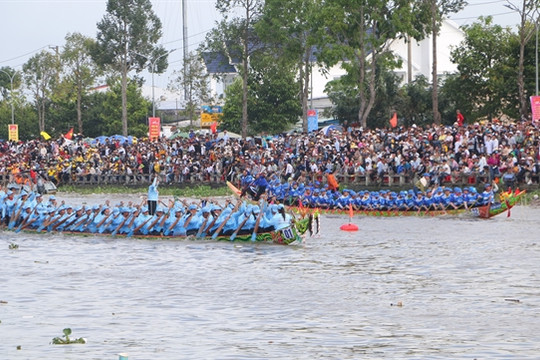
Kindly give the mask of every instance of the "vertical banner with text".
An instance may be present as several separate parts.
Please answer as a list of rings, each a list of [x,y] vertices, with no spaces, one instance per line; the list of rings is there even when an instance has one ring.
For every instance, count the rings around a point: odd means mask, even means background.
[[[318,129],[318,110],[312,109],[308,109],[307,112],[308,132],[317,131]]]
[[[156,117],[150,117],[149,120],[149,138],[151,141],[156,140],[158,140],[160,136],[160,118]]]
[[[18,142],[19,140],[18,125],[16,124],[9,124],[8,127],[8,136],[9,141],[13,141]]]
[[[531,103],[532,117],[532,122],[540,122],[540,96],[531,96],[530,99]]]

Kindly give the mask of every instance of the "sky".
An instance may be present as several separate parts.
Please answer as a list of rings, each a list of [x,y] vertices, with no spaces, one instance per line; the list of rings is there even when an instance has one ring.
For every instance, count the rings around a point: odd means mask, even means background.
[[[66,34],[77,32],[95,38],[97,31],[96,24],[101,20],[106,12],[107,0],[0,0],[0,12],[2,16],[0,23],[0,67],[9,66],[21,71],[24,63],[32,56],[42,50],[52,51],[52,47],[64,45]],[[154,82],[156,87],[166,88],[174,70],[180,70],[182,66],[182,21],[181,0],[152,0],[153,9],[162,22],[163,30],[162,45],[168,50],[179,49],[169,55],[169,68],[165,74],[154,74]],[[519,20],[518,14],[505,7],[507,0],[469,0],[469,5],[462,11],[449,17],[459,25],[472,24],[478,17],[492,15],[495,23],[505,26],[515,27]],[[190,51],[195,50],[203,40],[206,34],[220,17],[215,7],[215,0],[187,0],[188,47]],[[151,83],[151,75],[143,73],[149,86]]]

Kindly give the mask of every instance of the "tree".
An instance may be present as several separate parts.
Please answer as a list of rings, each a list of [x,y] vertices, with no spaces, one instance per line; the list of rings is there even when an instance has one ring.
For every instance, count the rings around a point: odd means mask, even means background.
[[[376,100],[376,74],[378,63],[387,59],[389,41],[398,37],[409,35],[420,40],[423,35],[423,27],[418,20],[413,1],[389,2],[383,0],[365,1],[359,1],[353,7],[349,0],[327,0],[324,4],[318,18],[322,31],[320,41],[322,59],[327,66],[333,66],[339,63],[355,81],[355,87],[359,103],[358,112],[358,121],[363,127],[367,127],[367,120]]]
[[[256,40],[253,28],[261,13],[263,4],[263,0],[217,0],[216,9],[224,16],[224,20],[220,23],[218,27],[207,36],[207,43],[214,49],[223,53],[228,53],[230,58],[238,58],[241,63],[242,89],[242,121],[241,131],[242,137],[246,138],[248,127],[248,91],[249,59],[252,53],[258,50],[260,45]],[[243,14],[229,20],[229,14]]]
[[[307,133],[308,129],[307,117],[308,107],[308,100],[310,93],[310,79],[315,58],[316,31],[317,27],[316,14],[320,7],[320,3],[312,0],[291,0],[287,1],[277,0],[266,0],[261,20],[256,25],[257,32],[264,42],[271,44],[280,57],[288,57],[298,68],[299,96],[302,107],[302,123],[303,131]]]
[[[451,61],[457,64],[459,78],[451,78],[446,86],[453,89],[446,93],[457,92],[453,97],[462,96],[461,100],[472,104],[469,115],[471,119],[486,117],[490,120],[503,112],[508,87],[505,77],[505,66],[508,62],[511,52],[509,45],[510,35],[509,29],[493,24],[491,16],[486,18],[481,17],[478,22],[463,27],[465,34],[465,39],[458,47],[451,52]],[[455,107],[463,110],[464,104],[457,103]]]
[[[283,132],[289,129],[289,127],[297,122],[299,117],[303,113],[297,97],[298,91],[298,83],[296,80],[296,67],[292,66],[287,67],[287,60],[283,64],[272,56],[257,56],[252,62],[253,64],[250,78],[249,95],[250,93],[249,102],[250,107],[249,116],[250,121],[249,125],[250,129],[253,134],[274,134]]]
[[[197,107],[202,103],[211,101],[210,91],[208,81],[209,76],[206,71],[200,56],[198,54],[191,52],[184,60],[186,63],[182,71],[173,71],[173,78],[170,82],[168,88],[172,91],[186,90],[186,109],[189,116],[191,126],[193,126],[193,121]]]
[[[429,123],[427,119],[432,118],[431,96],[432,92],[428,79],[424,76],[417,76],[412,82],[405,85],[400,89],[400,94],[398,104],[396,108],[400,110],[399,114],[404,120],[404,125],[408,127],[414,124],[421,126],[425,126]]]
[[[7,118],[6,124],[11,123],[11,121],[15,119],[15,110],[19,101],[20,94],[15,90],[20,88],[21,82],[21,77],[20,73],[9,67],[2,67],[0,70],[0,94],[2,98],[2,106],[6,106],[9,110]]]
[[[249,125],[246,133],[253,135],[265,133],[275,134],[286,131],[292,124],[296,123],[301,112],[301,108],[297,98],[298,84],[295,80],[296,74],[294,67],[287,68],[272,57],[266,56],[262,57],[258,56],[252,63],[253,67],[248,80],[248,111]],[[223,116],[221,122],[221,127],[237,133],[241,128],[243,93],[242,82],[239,78],[226,89],[226,100],[223,110]]]
[[[122,133],[125,137],[128,133],[128,106],[127,99],[128,73],[133,70],[140,73],[145,65],[150,65],[152,73],[162,73],[167,67],[168,63],[165,48],[156,45],[162,35],[161,22],[152,10],[152,6],[149,0],[107,0],[107,12],[103,18],[98,24],[97,45],[94,49],[93,56],[96,62],[102,66],[111,68],[121,75],[122,97]],[[159,59],[155,64],[150,60]]]
[[[529,111],[528,98],[526,91],[524,74],[525,70],[525,49],[527,44],[538,29],[540,22],[540,0],[522,0],[521,7],[519,7],[508,1],[507,7],[519,13],[520,17],[520,23],[518,28],[519,44],[519,55],[517,83],[519,98],[519,105],[520,119],[523,121],[527,119]]]
[[[121,108],[122,100],[122,86],[120,78],[109,79],[109,90],[105,92],[93,92],[89,94],[87,99],[88,107],[87,113],[83,120],[83,125],[86,130],[85,135],[92,137],[96,137],[102,135],[112,135],[119,134],[123,127],[121,118],[122,112]],[[152,103],[142,96],[140,83],[133,80],[129,80],[127,87],[128,110],[131,115],[128,123],[130,130],[130,134],[140,137],[148,136],[148,126],[147,119],[151,113]]]
[[[427,0],[427,5],[428,5],[431,18],[432,44],[432,108],[434,123],[439,125],[441,122],[441,116],[439,111],[438,96],[438,83],[437,60],[437,39],[440,32],[441,22],[443,17],[451,13],[455,13],[463,9],[467,2],[464,0]]]
[[[83,98],[87,95],[90,88],[95,82],[100,73],[91,57],[91,49],[96,45],[94,40],[79,33],[75,33],[66,35],[66,43],[63,51],[61,55],[61,59],[64,65],[64,76],[63,83],[66,89],[68,98],[72,99],[75,97],[77,117],[78,132],[83,134],[82,102]]]
[[[58,66],[59,64],[55,56],[46,51],[42,51],[29,59],[23,66],[23,70],[25,82],[33,97],[38,116],[38,120],[39,132],[45,131],[45,120],[47,107],[51,101],[52,90],[56,84],[59,72]]]

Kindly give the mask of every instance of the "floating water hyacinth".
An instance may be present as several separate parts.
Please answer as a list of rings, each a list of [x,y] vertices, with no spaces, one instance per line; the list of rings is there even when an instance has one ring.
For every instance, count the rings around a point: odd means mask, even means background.
[[[66,328],[64,329],[63,330],[64,336],[62,337],[57,337],[53,338],[52,343],[55,344],[74,344],[78,343],[80,344],[84,344],[86,343],[86,339],[82,338],[75,339],[73,340],[68,337],[70,336],[72,332],[70,328]]]

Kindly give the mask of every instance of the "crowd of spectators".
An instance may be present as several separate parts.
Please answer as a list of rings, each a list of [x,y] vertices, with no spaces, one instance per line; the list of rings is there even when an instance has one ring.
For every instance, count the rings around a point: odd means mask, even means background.
[[[189,136],[151,141],[140,139],[135,141],[107,140],[103,142],[92,142],[79,136],[70,141],[62,137],[58,139],[0,143],[0,175],[30,171],[58,184],[104,175],[124,177],[159,174],[165,183],[180,183],[188,181],[238,181],[245,171],[255,175],[263,172],[276,174],[282,181],[315,182],[324,181],[326,172],[331,172],[339,179],[364,176],[375,182],[381,181],[385,175],[402,174],[411,180],[419,174],[430,173],[436,183],[457,182],[469,175],[484,175],[491,180],[497,178],[519,184],[537,184],[540,171],[540,129],[529,122],[515,123],[490,122],[448,126],[438,126],[383,129],[367,129],[353,128],[326,133],[316,132],[308,134],[284,134],[243,139],[233,138],[226,132],[198,134],[192,132]]]

